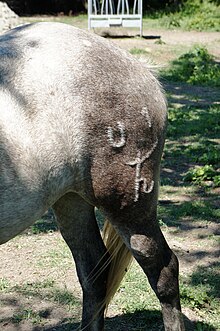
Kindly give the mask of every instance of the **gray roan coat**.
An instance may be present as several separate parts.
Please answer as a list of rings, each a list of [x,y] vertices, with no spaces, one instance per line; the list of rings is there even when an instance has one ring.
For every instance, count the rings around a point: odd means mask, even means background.
[[[166,243],[156,220],[160,160],[163,147],[166,123],[166,102],[158,82],[152,72],[128,54],[102,38],[73,27],[57,23],[39,23],[16,28],[0,37],[0,244],[3,244],[21,232],[44,214],[48,207],[53,207],[56,214],[60,230],[74,257],[80,282],[83,290],[83,311],[81,329],[89,331],[101,331],[104,327],[104,310],[122,277],[131,255],[133,255],[144,271],[161,304],[164,323],[166,331],[184,331],[180,306],[178,284],[178,260]],[[108,221],[105,233],[107,248],[102,239],[94,214],[94,207],[99,208]]]

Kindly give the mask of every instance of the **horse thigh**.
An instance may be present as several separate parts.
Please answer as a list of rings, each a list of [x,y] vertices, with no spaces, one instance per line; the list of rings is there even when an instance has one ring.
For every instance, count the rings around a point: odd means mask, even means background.
[[[83,291],[83,307],[82,326],[83,330],[99,331],[103,329],[104,320],[103,315],[104,307],[100,309],[105,297],[106,291],[107,270],[102,267],[107,259],[106,249],[101,238],[100,232],[94,214],[94,207],[86,203],[82,198],[77,195],[72,193],[68,193],[63,197],[54,205],[54,209],[58,218],[58,222],[62,235],[69,247],[75,260],[77,272]]]

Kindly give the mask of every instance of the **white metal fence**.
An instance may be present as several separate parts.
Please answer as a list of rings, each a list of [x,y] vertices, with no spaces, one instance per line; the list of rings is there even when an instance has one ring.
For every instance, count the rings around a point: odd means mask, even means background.
[[[110,27],[114,26],[129,27],[138,27],[140,32],[141,37],[143,33],[142,24],[142,0],[134,0],[130,6],[128,0],[88,0],[88,29],[99,27]]]

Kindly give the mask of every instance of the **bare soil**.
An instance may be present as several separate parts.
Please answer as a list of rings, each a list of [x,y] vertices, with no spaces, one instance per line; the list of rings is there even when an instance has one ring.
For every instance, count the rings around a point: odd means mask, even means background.
[[[213,54],[216,59],[216,61],[220,61],[220,32],[197,32],[173,30],[145,30],[143,38],[136,37],[133,31],[122,34],[121,30],[116,28],[111,30],[96,30],[96,32],[102,36],[109,37],[114,42],[121,47],[129,51],[129,50],[133,48],[144,49],[148,54],[150,59],[159,65],[167,65],[168,61],[175,59],[178,55],[187,51],[194,45],[202,45],[206,47],[211,54]]]
[[[70,290],[76,299],[81,303],[81,291],[74,266],[72,265],[70,253],[66,250],[60,266],[60,256],[56,258],[57,251],[62,251],[65,246],[58,231],[53,233],[33,235],[27,233],[16,238],[0,247],[0,277],[10,280],[10,286],[16,286],[38,282],[43,282],[52,279],[57,287]],[[69,325],[67,319],[72,317],[72,313],[59,303],[50,301],[46,298],[39,297],[32,294],[28,295],[16,292],[6,292],[0,295],[0,313],[1,317],[0,330],[9,331],[68,330]],[[160,64],[166,64],[170,60],[176,57],[176,48],[180,52],[186,50],[196,43],[204,44],[219,62],[220,58],[220,34],[211,32],[191,32],[154,30],[145,32],[145,38],[141,39],[130,36],[113,38],[113,42],[128,50],[135,47],[146,49],[152,59]],[[210,237],[214,234],[220,234],[219,222],[209,222],[205,225],[196,223],[186,219],[184,223],[185,228],[184,235],[171,228],[167,232],[164,228],[164,234],[170,246],[177,253],[180,263],[180,274],[190,273],[199,266],[210,266],[219,259],[219,249],[215,246],[210,245]],[[196,101],[204,105],[220,102],[220,97],[217,90],[197,87],[193,88],[183,84],[167,84],[166,88],[170,93],[171,102],[195,102],[188,97],[197,95]],[[44,324],[40,326],[27,319],[23,319],[21,323],[15,323],[11,319],[21,307],[28,307],[33,311],[42,312]],[[193,330],[193,325],[190,321],[200,320],[198,315],[190,309],[184,309],[184,313],[188,322],[188,330]],[[170,194],[168,204],[191,200],[192,196],[185,194],[178,196]],[[71,330],[76,329],[79,325],[77,321],[71,323]],[[115,323],[114,330],[127,330],[126,325],[124,329]],[[156,43],[159,39],[165,44]],[[114,317],[110,309],[109,316]],[[76,318],[80,318],[78,311]],[[100,34],[106,34],[102,30]]]

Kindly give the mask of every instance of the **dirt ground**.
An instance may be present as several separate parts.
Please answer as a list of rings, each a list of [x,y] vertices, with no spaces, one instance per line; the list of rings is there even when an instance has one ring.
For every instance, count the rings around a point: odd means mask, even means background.
[[[27,233],[5,244],[0,247],[0,278],[9,279],[11,286],[15,285],[19,286],[28,283],[42,282],[52,279],[63,287],[71,291],[80,303],[81,299],[81,292],[74,267],[70,263],[71,257],[59,233],[54,231],[53,233],[33,235]],[[14,293],[6,293],[0,295],[0,313],[3,320],[0,324],[0,330],[9,331],[65,330],[60,327],[60,321],[66,318],[71,318],[71,314],[60,305],[54,302],[48,306],[45,298],[35,297],[31,294],[27,297],[18,292]],[[176,58],[177,54],[189,49],[194,44],[204,44],[212,54],[216,57],[216,61],[220,61],[220,33],[209,32],[192,32],[152,30],[153,31],[145,31],[145,38],[141,39],[132,36],[120,37],[120,33],[117,33],[117,37],[112,38],[113,42],[128,50],[135,48],[145,49],[149,56],[153,61],[163,65],[167,63],[170,59]],[[214,263],[219,257],[219,250],[210,247],[207,239],[207,235],[220,234],[219,225],[211,222],[205,226],[203,225],[193,225],[189,222],[185,224],[191,229],[182,241],[180,235],[164,230],[164,234],[170,246],[176,253],[180,261],[180,271],[182,274],[191,272],[198,264],[202,266]],[[201,104],[220,103],[220,96],[217,90],[212,90],[205,88],[193,88],[182,85],[181,94],[176,84],[169,84],[166,88],[170,93],[171,98],[185,102],[189,102],[186,96],[190,93],[199,97]],[[10,322],[10,318],[15,314],[19,307],[29,305],[34,310],[43,310],[48,312],[46,327],[41,327],[35,326],[27,320],[22,321],[22,323],[17,324]],[[177,203],[183,201],[187,201],[192,198],[185,193],[181,196],[173,198],[169,196],[170,203]],[[61,266],[55,262],[57,250],[60,246],[60,251],[66,249]],[[198,316],[191,309],[184,309],[185,316],[190,320],[199,320]],[[44,257],[45,265],[40,264],[42,257]],[[198,240],[198,232],[203,239]],[[101,31],[100,34],[106,35],[106,31]],[[158,40],[162,40],[162,44],[157,43]],[[60,262],[60,255],[56,260]],[[51,264],[50,259],[55,263]]]
[[[194,45],[202,45],[206,47],[210,53],[214,55],[217,61],[220,61],[220,32],[189,32],[176,30],[145,30],[143,38],[139,38],[135,36],[134,32],[127,32],[127,35],[123,34],[121,30],[116,28],[117,29],[107,30],[98,29],[94,32],[103,36],[110,37],[112,41],[121,47],[127,50],[134,48],[144,49],[148,53],[149,57],[154,62],[159,65],[167,65],[167,62],[177,57],[178,53],[180,54],[186,51]]]

